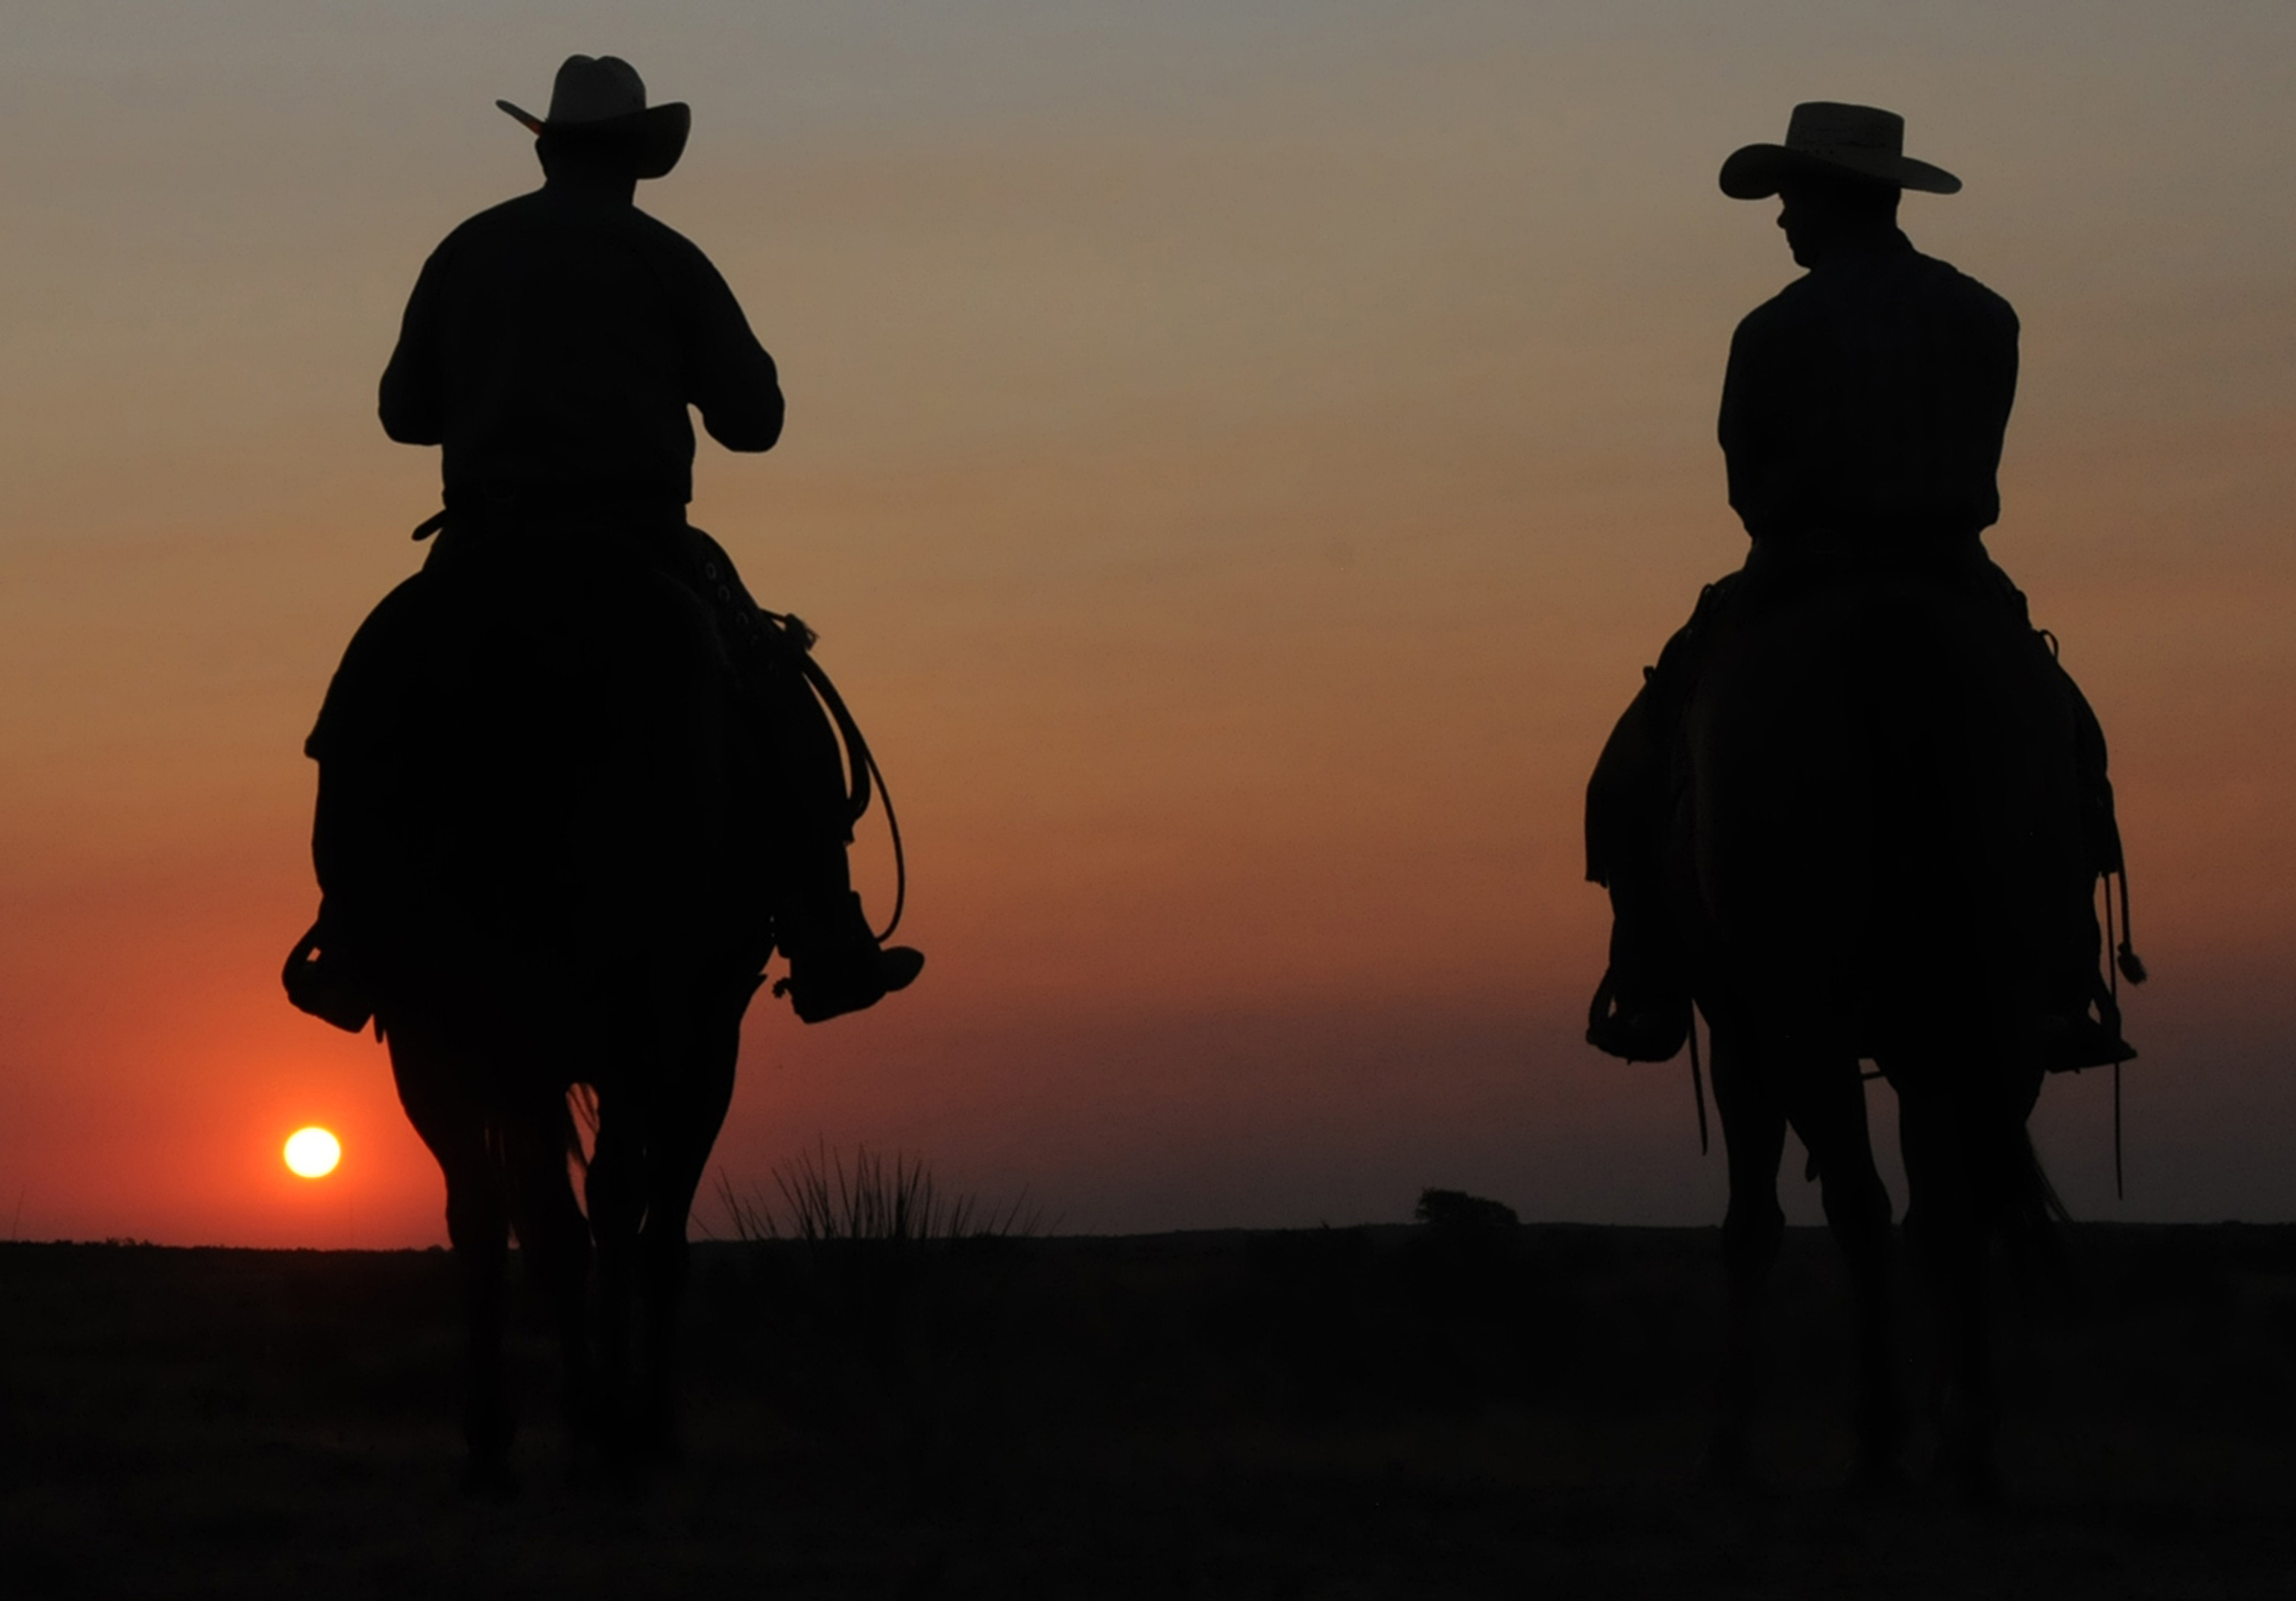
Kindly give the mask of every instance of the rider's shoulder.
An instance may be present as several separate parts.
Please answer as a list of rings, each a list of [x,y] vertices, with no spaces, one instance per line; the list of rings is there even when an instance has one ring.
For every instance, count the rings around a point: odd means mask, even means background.
[[[2019,324],[2015,312],[2005,298],[1947,261],[1906,248],[1854,258],[1805,273],[1744,316],[1737,335],[1742,341],[1785,336],[1801,324],[1833,319],[1842,308],[1907,300],[1946,304],[1962,319],[1997,323],[2013,333]]]
[[[2015,329],[2018,320],[2013,308],[2005,298],[1973,276],[1937,258],[1915,253],[1912,259],[1932,292],[1954,300],[1971,315],[1985,316]]]
[[[529,225],[548,208],[545,192],[538,188],[494,204],[469,217],[447,234],[441,248]]]
[[[507,199],[469,217],[447,235],[441,248],[463,242],[534,233],[598,233],[630,235],[698,254],[698,250],[678,232],[630,203],[601,203],[586,196],[562,195],[546,185]]]
[[[475,257],[481,259],[514,240],[535,231],[539,190],[497,203],[469,217],[448,232],[430,253],[430,265],[433,270],[453,267],[459,259]]]
[[[700,247],[677,230],[634,205],[626,213],[628,222],[652,247],[697,263],[707,264],[709,259]]]
[[[684,275],[715,271],[701,249],[670,226],[630,204],[605,205],[559,196],[545,187],[512,197],[469,217],[447,235],[432,253],[433,264],[447,266],[460,257],[477,264],[506,257],[520,258],[538,250],[552,254],[603,249],[618,253],[633,251]]]
[[[1805,274],[1745,314],[1739,321],[1733,343],[1753,344],[1782,335],[1814,307],[1813,275]]]

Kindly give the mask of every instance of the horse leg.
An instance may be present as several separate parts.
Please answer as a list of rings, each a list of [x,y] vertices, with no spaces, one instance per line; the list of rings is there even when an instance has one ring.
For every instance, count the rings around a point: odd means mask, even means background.
[[[732,1097],[738,1052],[740,1010],[738,1006],[712,1028],[705,1028],[689,1058],[693,1068],[657,1095],[652,1110],[647,1212],[638,1244],[643,1297],[640,1396],[650,1444],[663,1457],[674,1458],[680,1449],[676,1401],[676,1327],[691,1259],[687,1231],[691,1208]]]
[[[411,1123],[439,1164],[446,1183],[447,1228],[462,1280],[466,1341],[466,1388],[463,1426],[470,1456],[467,1484],[475,1492],[500,1496],[514,1489],[506,1461],[516,1427],[504,1356],[504,1295],[509,1215],[504,1175],[483,1112],[468,1094],[449,1053],[399,1027],[386,1025],[394,1080]]]
[[[467,1386],[463,1425],[470,1457],[469,1484],[483,1493],[506,1493],[514,1487],[508,1467],[508,1454],[516,1432],[515,1409],[510,1395],[504,1354],[505,1292],[508,1220],[499,1171],[489,1154],[448,1170],[448,1227],[453,1248],[463,1267],[467,1344]]]
[[[1725,1144],[1730,1192],[1723,1230],[1728,1328],[1723,1367],[1723,1415],[1709,1452],[1706,1473],[1722,1482],[1741,1480],[1747,1472],[1753,1416],[1763,1388],[1766,1365],[1762,1323],[1767,1283],[1777,1257],[1785,1221],[1777,1196],[1777,1179],[1788,1121],[1762,1080],[1757,1052],[1748,1033],[1726,1027],[1713,1033],[1713,1088]]]
[[[1869,1487],[1887,1486],[1899,1478],[1906,1426],[1898,1375],[1891,1203],[1874,1160],[1862,1080],[1854,1058],[1811,1063],[1809,1071],[1797,1077],[1791,1118],[1817,1168],[1828,1227],[1843,1255],[1852,1288],[1858,1363],[1857,1397],[1855,1413],[1859,1481]]]
[[[588,1223],[574,1198],[567,1168],[571,1151],[571,1133],[563,1103],[553,1096],[504,1130],[504,1160],[512,1201],[513,1223],[528,1264],[543,1290],[561,1349],[562,1370],[562,1406],[567,1424],[578,1438],[589,1431],[592,1397],[586,1294],[593,1252]]]
[[[596,1391],[597,1418],[610,1455],[627,1466],[633,1440],[631,1426],[632,1326],[636,1300],[636,1257],[639,1235],[645,1215],[649,1154],[622,1096],[602,1086],[599,1094],[599,1126],[586,1179],[589,1229],[594,1239],[599,1278],[599,1338]]]
[[[1998,1495],[1993,1452],[1999,1420],[1989,1342],[1985,1187],[1979,1146],[1980,1135],[1958,1096],[1918,1083],[1901,1095],[1900,1142],[1911,1199],[1906,1232],[1931,1301],[1939,1343],[1939,1401],[1945,1467],[1973,1505],[1989,1505]]]

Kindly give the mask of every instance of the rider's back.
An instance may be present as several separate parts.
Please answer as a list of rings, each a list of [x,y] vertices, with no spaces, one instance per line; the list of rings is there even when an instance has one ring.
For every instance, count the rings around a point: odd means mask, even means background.
[[[399,342],[381,384],[383,427],[400,442],[442,445],[445,492],[449,506],[610,501],[682,507],[691,497],[694,436],[686,407],[698,406],[711,434],[730,448],[758,451],[772,446],[782,426],[782,400],[774,364],[753,336],[732,292],[699,248],[624,200],[554,183],[474,216],[447,236],[426,264],[407,308]]]
[[[1746,316],[1733,341],[1718,428],[1728,466],[1729,501],[1758,543],[1967,543],[1999,518],[1997,472],[2017,377],[2017,317],[2005,300],[1945,263],[1920,254],[1893,228],[1866,247],[1836,254]]]

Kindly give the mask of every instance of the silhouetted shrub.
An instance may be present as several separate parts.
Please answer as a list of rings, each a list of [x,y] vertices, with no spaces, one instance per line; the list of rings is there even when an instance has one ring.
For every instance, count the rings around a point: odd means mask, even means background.
[[[849,1174],[842,1155],[823,1145],[772,1170],[783,1207],[780,1215],[758,1193],[745,1198],[721,1177],[719,1191],[737,1237],[749,1242],[791,1237],[812,1244],[835,1241],[915,1242],[1000,1237],[1037,1233],[1037,1218],[1025,1210],[1025,1196],[999,1207],[984,1208],[973,1195],[948,1197],[940,1193],[922,1159],[898,1151],[890,1161],[865,1146],[857,1147]]]
[[[1445,1234],[1482,1234],[1513,1231],[1520,1227],[1520,1220],[1513,1210],[1498,1202],[1457,1191],[1430,1188],[1423,1191],[1414,1211],[1415,1220]]]

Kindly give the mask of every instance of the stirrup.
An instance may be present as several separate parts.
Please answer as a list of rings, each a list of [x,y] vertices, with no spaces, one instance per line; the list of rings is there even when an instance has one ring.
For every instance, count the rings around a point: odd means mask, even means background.
[[[2087,977],[2087,996],[2069,1005],[2046,1006],[2031,1022],[2030,1045],[2047,1072],[2076,1072],[2096,1067],[2113,1066],[2135,1059],[2138,1053],[2122,1036],[2122,1015],[2113,987],[2094,973]]]
[[[1680,1053],[1687,1039],[1690,1024],[1690,1007],[1687,996],[1657,1008],[1628,1008],[1620,998],[1612,971],[1606,970],[1590,1007],[1586,1038],[1588,1043],[1604,1054],[1630,1062],[1666,1062]]]
[[[919,975],[925,962],[922,953],[906,946],[882,947],[864,915],[857,895],[848,892],[831,900],[827,917],[800,923],[798,936],[784,945],[790,958],[790,973],[773,985],[773,994],[788,998],[800,1020],[810,1024],[872,1006],[886,995],[906,988]]]
[[[791,957],[791,973],[772,986],[775,997],[787,997],[800,1021],[811,1024],[872,1006],[886,995],[906,988],[920,973],[924,964],[923,954],[908,946],[878,947],[873,944],[867,948]]]
[[[2038,1031],[2037,1047],[2043,1065],[2047,1072],[2078,1072],[2091,1068],[2114,1065],[2135,1059],[2138,1053],[2121,1035],[2117,1021],[2102,1021],[2085,1013],[2077,1016],[2052,1015],[2044,1019]]]

